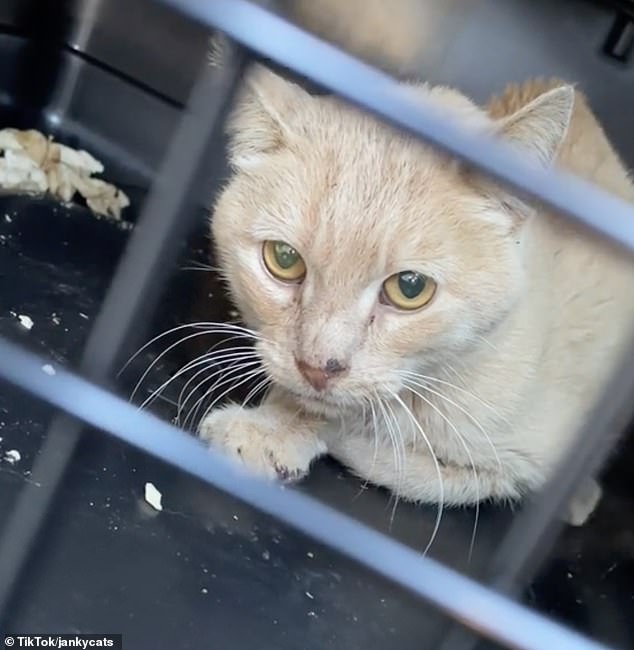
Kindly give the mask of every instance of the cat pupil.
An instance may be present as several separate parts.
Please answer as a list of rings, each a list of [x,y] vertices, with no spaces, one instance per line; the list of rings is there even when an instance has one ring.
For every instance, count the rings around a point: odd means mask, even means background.
[[[297,261],[297,253],[294,248],[283,242],[276,242],[274,248],[276,260],[280,267],[284,269],[290,269]]]
[[[425,278],[421,274],[411,271],[406,271],[399,274],[398,282],[399,288],[402,293],[406,298],[411,299],[416,298],[422,292],[425,285]]]

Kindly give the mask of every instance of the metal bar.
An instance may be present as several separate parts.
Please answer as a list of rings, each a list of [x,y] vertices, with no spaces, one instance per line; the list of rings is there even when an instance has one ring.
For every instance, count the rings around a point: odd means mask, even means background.
[[[85,349],[80,366],[82,374],[96,381],[102,381],[110,375],[123,346],[142,318],[144,311],[149,311],[155,303],[167,274],[173,266],[182,240],[198,213],[190,209],[193,196],[198,196],[195,189],[201,180],[200,171],[238,84],[246,58],[243,54],[230,53],[225,68],[215,73],[204,62],[186,111],[173,138],[159,174],[144,205],[138,224],[120,262]],[[32,481],[23,488],[15,507],[6,521],[0,543],[0,618],[5,614],[12,591],[80,438],[82,424],[62,414],[54,418],[32,471]],[[4,366],[9,361],[3,357]]]
[[[214,0],[208,3],[197,0],[160,0],[211,28],[218,28],[251,50],[304,76],[386,121],[474,165],[526,195],[535,197],[557,211],[621,245],[630,251],[634,251],[634,208],[626,202],[569,173],[554,170],[542,171],[527,164],[507,145],[491,138],[469,132],[450,121],[409,89],[382,73],[293,25],[282,18],[244,0]]]
[[[93,426],[111,433],[115,437],[176,467],[290,525],[415,594],[479,633],[514,650],[607,650],[605,647],[550,621],[429,558],[295,490],[284,490],[280,486],[248,476],[226,458],[207,449],[201,442],[147,412],[142,411],[103,389],[61,369],[53,378],[42,372],[40,359],[0,338],[0,356],[4,361],[0,371],[0,376]]]

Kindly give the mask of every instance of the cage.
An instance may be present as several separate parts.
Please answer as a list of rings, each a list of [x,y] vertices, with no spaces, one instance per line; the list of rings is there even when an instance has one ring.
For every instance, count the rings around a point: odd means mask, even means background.
[[[186,346],[163,356],[173,340],[145,348],[120,375],[125,360],[154,336],[199,318],[222,322],[234,317],[208,261],[207,208],[225,172],[222,125],[245,67],[255,57],[277,64],[501,178],[631,251],[634,247],[631,209],[588,187],[564,184],[559,177],[534,176],[494,147],[469,141],[395,93],[386,76],[297,28],[269,8],[239,0],[83,0],[60,2],[0,1],[0,127],[36,128],[103,160],[106,179],[122,188],[132,200],[121,221],[97,218],[82,204],[61,204],[48,197],[0,195],[0,493],[0,630],[4,633],[119,633],[128,648],[406,648],[510,647],[524,649],[634,647],[634,532],[631,440],[596,434],[622,432],[632,416],[633,379],[628,357],[579,437],[576,449],[548,488],[520,511],[483,505],[472,549],[473,510],[447,511],[429,553],[421,556],[435,524],[435,509],[401,503],[396,510],[385,491],[363,486],[334,462],[324,460],[297,489],[283,490],[243,478],[171,424],[180,383],[172,384],[144,411],[126,402],[135,387],[142,400],[154,394],[196,352]],[[479,101],[508,82],[545,74],[575,80],[584,90],[624,161],[634,164],[634,136],[629,128],[633,3],[580,0],[452,0],[441,4],[421,0],[422,16],[434,24],[434,37],[423,42],[416,70],[422,79],[455,85]],[[563,529],[556,515],[582,474],[601,470],[607,491],[598,511],[584,527]],[[225,33],[232,45],[224,68],[211,72],[206,61],[210,33]],[[161,511],[147,505],[144,490],[149,482],[162,493]],[[195,312],[204,297],[205,315]]]

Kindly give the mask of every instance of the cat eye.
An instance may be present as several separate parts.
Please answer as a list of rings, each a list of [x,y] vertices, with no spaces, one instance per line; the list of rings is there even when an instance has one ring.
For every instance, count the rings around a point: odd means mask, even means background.
[[[277,241],[269,240],[264,242],[262,255],[266,267],[271,274],[276,278],[285,282],[296,282],[302,280],[306,272],[305,264],[300,254],[290,245],[282,241]]]
[[[436,289],[436,284],[434,280],[423,274],[413,271],[408,270],[392,275],[383,283],[382,292],[382,298],[384,298],[384,302],[388,302],[399,309],[406,310],[416,310],[426,305],[434,296]]]

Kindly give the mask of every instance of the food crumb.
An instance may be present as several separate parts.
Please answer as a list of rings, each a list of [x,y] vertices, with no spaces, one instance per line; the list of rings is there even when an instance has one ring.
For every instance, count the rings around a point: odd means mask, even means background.
[[[21,314],[18,314],[17,317],[22,327],[23,327],[28,330],[32,329],[34,322],[29,316]]]
[[[7,213],[5,213],[4,218],[7,223],[11,223],[12,221],[12,217]]]
[[[8,462],[13,465],[21,460],[21,455],[19,451],[15,449],[13,449],[5,452],[4,456],[4,460]]]
[[[310,617],[317,618],[317,614],[313,611],[312,610],[306,613]]]
[[[314,553],[310,551],[306,553],[307,557],[311,559],[314,559]]]
[[[232,518],[233,518],[234,521],[238,521],[239,520],[238,516],[234,514]]]
[[[208,589],[206,588],[202,588],[201,591],[201,593],[206,595],[207,593],[208,595]]]
[[[146,502],[153,508],[158,511],[162,511],[162,495],[160,491],[150,482],[145,482],[145,488],[144,497]]]
[[[270,554],[268,550],[266,550],[262,552],[262,558],[266,561],[270,560]]]
[[[84,319],[87,320],[89,319],[88,315],[85,314],[81,312],[79,312],[79,316]]]
[[[236,310],[229,310],[229,312],[228,313],[231,318],[235,318],[239,317],[239,312]]]
[[[49,364],[46,364],[42,366],[42,371],[46,374],[50,376],[52,376],[56,374],[56,372],[53,366]]]
[[[308,591],[306,591],[305,594],[309,599],[314,600],[314,595]]]

